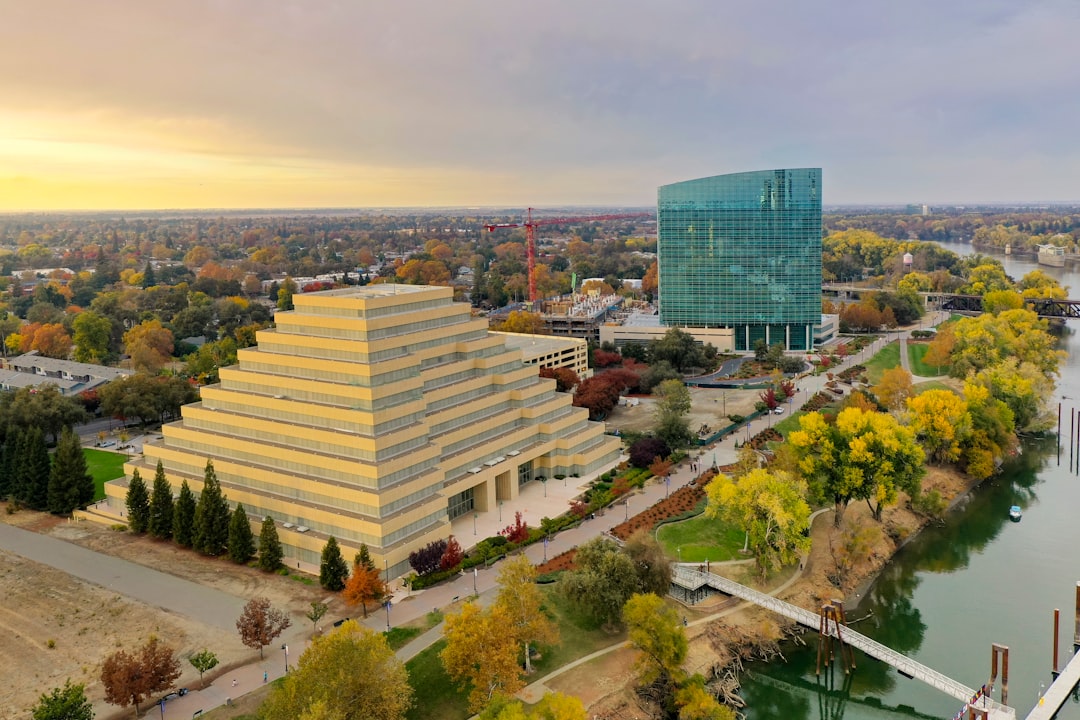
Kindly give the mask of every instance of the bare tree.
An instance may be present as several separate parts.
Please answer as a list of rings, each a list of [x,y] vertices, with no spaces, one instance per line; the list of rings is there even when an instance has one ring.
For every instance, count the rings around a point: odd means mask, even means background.
[[[134,704],[136,717],[139,713],[139,703],[152,694],[169,688],[181,673],[180,663],[171,647],[160,644],[156,637],[151,637],[145,646],[133,653],[120,650],[108,656],[102,666],[101,681],[105,689],[106,702],[123,707]]]
[[[259,649],[261,659],[263,656],[263,648],[268,645],[292,624],[286,612],[272,607],[269,600],[265,598],[252,598],[245,606],[243,612],[236,622],[236,626],[240,635],[243,644],[254,649]]]

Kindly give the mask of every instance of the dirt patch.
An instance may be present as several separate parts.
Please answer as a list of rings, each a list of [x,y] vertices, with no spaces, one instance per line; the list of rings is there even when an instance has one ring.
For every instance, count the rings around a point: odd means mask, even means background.
[[[688,416],[688,423],[692,432],[697,433],[702,426],[708,426],[712,433],[731,424],[726,415],[748,415],[753,412],[761,390],[744,390],[691,387],[687,387],[691,396],[692,406]],[[639,404],[631,407],[620,405],[615,408],[605,420],[609,428],[623,431],[650,432],[655,424],[654,410],[656,401],[650,396],[635,396]]]
[[[626,688],[630,686],[634,678],[633,667],[637,651],[628,647],[624,647],[594,659],[546,683],[549,689],[578,697],[589,711],[591,717],[607,717],[604,708],[611,702],[618,704]],[[626,718],[637,717],[630,715],[618,715]]]
[[[211,646],[223,664],[235,663],[251,655],[251,651],[238,643],[223,642],[219,630],[132,600],[100,587],[80,581],[65,573],[11,554],[0,552],[0,581],[4,599],[0,607],[0,666],[6,668],[7,680],[0,689],[0,707],[20,709],[13,717],[25,717],[41,693],[62,685],[67,678],[83,683],[99,717],[106,717],[118,710],[103,703],[103,691],[98,679],[102,660],[117,649],[139,647],[152,634],[164,640],[182,656]],[[186,663],[179,685],[191,685],[198,675]]]
[[[24,717],[42,693],[61,685],[67,677],[83,684],[99,718],[130,717],[131,709],[122,710],[104,703],[99,677],[103,658],[120,648],[136,648],[154,634],[172,646],[181,658],[208,647],[216,653],[221,664],[207,678],[258,657],[257,653],[243,646],[235,635],[131,599],[46,566],[0,551],[0,666],[8,670],[7,681],[0,690],[0,707],[19,709],[15,714],[2,717]],[[317,586],[233,564],[224,558],[208,559],[169,543],[115,531],[90,523],[75,523],[43,513],[21,511],[11,515],[0,515],[0,521],[53,536],[227,592],[238,597],[267,596],[275,606],[291,610],[295,627],[309,622],[302,618],[312,600],[327,600],[327,593]],[[182,658],[182,674],[175,686],[196,687],[199,681],[197,672]],[[349,614],[336,599],[329,613]]]

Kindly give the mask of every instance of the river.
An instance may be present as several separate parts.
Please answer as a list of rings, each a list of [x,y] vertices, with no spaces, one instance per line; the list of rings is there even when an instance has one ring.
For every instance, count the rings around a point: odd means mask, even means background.
[[[1062,367],[1057,394],[1062,405],[1063,447],[1059,463],[1055,438],[1024,443],[1022,455],[1007,462],[999,475],[982,485],[946,517],[942,525],[929,527],[898,553],[855,608],[847,608],[848,620],[862,618],[854,628],[969,686],[976,688],[989,679],[992,642],[1009,646],[1009,701],[1022,719],[1036,703],[1041,689],[1051,681],[1053,608],[1061,608],[1059,663],[1063,667],[1071,654],[1076,584],[1080,577],[1080,476],[1070,466],[1067,444],[1070,410],[1080,410],[1080,339],[1076,334],[1078,323],[1072,320],[1060,344],[1069,354]],[[815,677],[816,637],[807,633],[807,646],[786,648],[788,663],[756,664],[742,677],[748,720],[854,720],[908,717],[952,718],[962,703],[855,651],[857,668],[847,678],[838,662],[832,672]],[[1069,297],[1080,297],[1080,267],[1048,268],[1025,259],[1001,255],[1007,273],[1015,279],[1037,267],[1071,288]],[[1080,705],[1074,696],[1059,712],[1060,720],[1080,720]],[[1014,524],[1006,515],[1013,503],[1023,508],[1023,520]],[[974,252],[969,244],[941,243],[962,256]]]

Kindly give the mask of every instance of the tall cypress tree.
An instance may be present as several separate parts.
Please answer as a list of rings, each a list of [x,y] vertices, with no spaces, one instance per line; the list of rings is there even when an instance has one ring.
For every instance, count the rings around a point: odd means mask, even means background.
[[[339,591],[344,589],[349,572],[348,566],[341,553],[339,545],[334,537],[330,536],[321,554],[320,575],[320,583],[323,588],[333,591]]]
[[[13,482],[14,462],[21,434],[16,428],[10,428],[4,441],[2,455],[0,455],[0,502],[13,495],[14,486]]]
[[[180,545],[184,547],[193,547],[194,517],[196,510],[196,500],[185,478],[182,483],[173,511],[173,539]]]
[[[131,531],[138,534],[145,533],[149,525],[150,513],[149,493],[138,469],[134,469],[126,496],[126,504],[128,512],[128,523]]]
[[[213,467],[212,461],[208,460],[205,470],[204,485],[195,510],[193,529],[193,547],[202,554],[213,556],[221,555],[227,549],[230,515],[227,499],[223,495]]]
[[[173,517],[174,505],[171,487],[165,476],[162,463],[159,459],[156,469],[150,503],[150,517],[148,531],[155,537],[162,539],[167,539],[173,535]]]
[[[255,553],[254,540],[249,521],[242,504],[238,504],[232,514],[229,527],[228,544],[228,553],[231,560],[239,564],[245,564]]]
[[[43,510],[47,508],[48,485],[51,466],[46,442],[41,429],[35,426],[24,436],[24,451],[21,455],[20,462],[20,489],[22,493],[21,500],[28,506],[34,509]]]
[[[259,539],[259,557],[258,562],[260,569],[269,572],[276,571],[282,563],[283,549],[278,536],[273,518],[268,513],[264,518],[261,528]]]
[[[67,514],[78,508],[87,506],[93,499],[95,489],[93,478],[88,471],[85,457],[78,437],[70,427],[65,427],[61,434],[53,459],[47,491],[47,505],[50,512],[60,514]]]

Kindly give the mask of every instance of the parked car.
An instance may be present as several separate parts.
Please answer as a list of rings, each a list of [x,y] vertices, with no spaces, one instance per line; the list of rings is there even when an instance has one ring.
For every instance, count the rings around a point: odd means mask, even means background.
[[[782,406],[777,406],[773,411],[773,413],[779,415],[784,413],[784,407]]]

